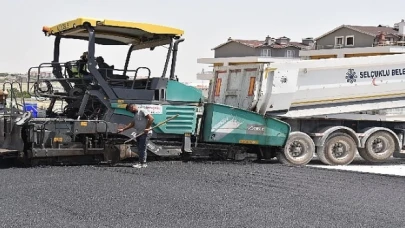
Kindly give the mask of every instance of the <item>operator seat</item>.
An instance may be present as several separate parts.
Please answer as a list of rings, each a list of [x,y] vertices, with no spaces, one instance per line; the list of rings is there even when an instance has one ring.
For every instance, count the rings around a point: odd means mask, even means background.
[[[114,65],[111,66],[106,63],[105,62],[103,58],[103,57],[100,56],[96,58],[96,62],[97,62],[99,68],[98,69],[99,72],[105,81],[106,80],[111,79],[113,75]]]

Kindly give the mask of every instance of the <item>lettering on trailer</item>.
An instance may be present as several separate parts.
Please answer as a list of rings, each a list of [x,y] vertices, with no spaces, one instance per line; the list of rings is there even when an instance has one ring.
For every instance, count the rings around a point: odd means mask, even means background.
[[[263,135],[265,132],[265,126],[261,125],[253,124],[248,124],[246,130],[246,134],[255,135]]]
[[[357,75],[354,69],[348,69],[348,71],[346,74],[346,79],[348,83],[352,83],[357,81],[355,80],[358,78],[375,78],[393,76],[400,76],[405,75],[405,68],[401,68],[399,69],[387,69],[379,70],[367,71],[363,71],[359,72],[359,75]]]

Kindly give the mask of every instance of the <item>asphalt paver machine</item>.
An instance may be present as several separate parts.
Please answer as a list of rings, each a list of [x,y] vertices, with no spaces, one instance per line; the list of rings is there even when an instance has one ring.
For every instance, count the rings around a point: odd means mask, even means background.
[[[134,116],[124,108],[131,102],[151,111],[155,120],[153,134],[147,146],[149,155],[159,157],[216,157],[228,159],[244,159],[248,153],[257,153],[258,146],[273,147],[283,147],[289,135],[290,127],[287,123],[252,112],[225,105],[204,102],[204,98],[200,90],[180,82],[175,74],[178,46],[183,40],[183,30],[157,25],[120,21],[79,18],[48,27],[43,27],[44,34],[48,37],[54,37],[53,61],[28,69],[28,87],[32,96],[50,102],[43,116],[33,116],[33,112],[4,112],[0,119],[0,156],[12,158],[32,164],[40,161],[53,162],[65,162],[69,161],[82,162],[92,161],[113,163],[133,156],[136,148],[125,142],[134,137],[135,133],[132,129],[117,134],[118,128],[129,123]],[[132,53],[137,50],[154,49],[162,46],[167,47],[167,54],[163,72],[155,73],[143,65],[134,70],[128,69]],[[76,61],[60,62],[60,46],[63,39],[74,39],[88,42],[87,59],[87,74],[78,73],[79,66]],[[101,63],[95,55],[96,45],[129,46],[124,69],[118,69]],[[43,78],[39,76],[47,69],[51,69],[53,78]],[[55,106],[59,101],[65,104],[60,112],[56,111]],[[149,72],[146,77],[138,77],[139,70]],[[58,84],[62,89],[55,89]],[[165,124],[158,124],[168,119]],[[39,73],[32,77],[34,72]]]

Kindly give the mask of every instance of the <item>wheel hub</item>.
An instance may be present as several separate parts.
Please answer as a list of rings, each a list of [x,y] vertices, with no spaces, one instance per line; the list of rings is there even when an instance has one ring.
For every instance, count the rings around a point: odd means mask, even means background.
[[[340,142],[338,142],[334,144],[332,150],[333,155],[337,158],[339,158],[345,156],[347,153],[347,149],[345,144]]]
[[[372,145],[372,149],[374,153],[380,153],[385,151],[385,143],[381,138],[377,138],[373,141]]]
[[[291,156],[296,157],[300,156],[301,155],[302,155],[304,148],[303,150],[303,146],[299,141],[295,141],[293,142],[292,142],[289,148],[289,152]]]

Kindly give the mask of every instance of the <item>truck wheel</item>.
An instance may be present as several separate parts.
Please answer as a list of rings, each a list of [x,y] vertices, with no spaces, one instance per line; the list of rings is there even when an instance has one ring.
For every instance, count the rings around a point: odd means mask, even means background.
[[[365,161],[370,162],[375,162],[373,159],[369,157],[367,153],[365,148],[360,148],[358,149],[360,157],[364,159]]]
[[[305,165],[309,163],[313,157],[315,149],[315,145],[312,139],[307,134],[300,132],[292,132],[290,134],[283,151],[277,154],[277,158],[280,163],[288,165]]]
[[[362,158],[367,161],[372,162],[380,162],[390,158],[395,151],[395,143],[394,138],[388,133],[383,131],[379,131],[374,133],[366,140],[364,148],[359,148],[359,153]]]
[[[350,135],[341,132],[337,132],[330,135],[326,141],[324,146],[323,155],[327,162],[331,165],[345,165],[349,164],[354,160],[356,152],[357,147],[356,143]]]
[[[316,152],[317,156],[322,163],[326,165],[331,165],[331,164],[327,158],[325,156],[324,150],[325,151],[323,147],[319,147],[321,148],[317,148]]]

